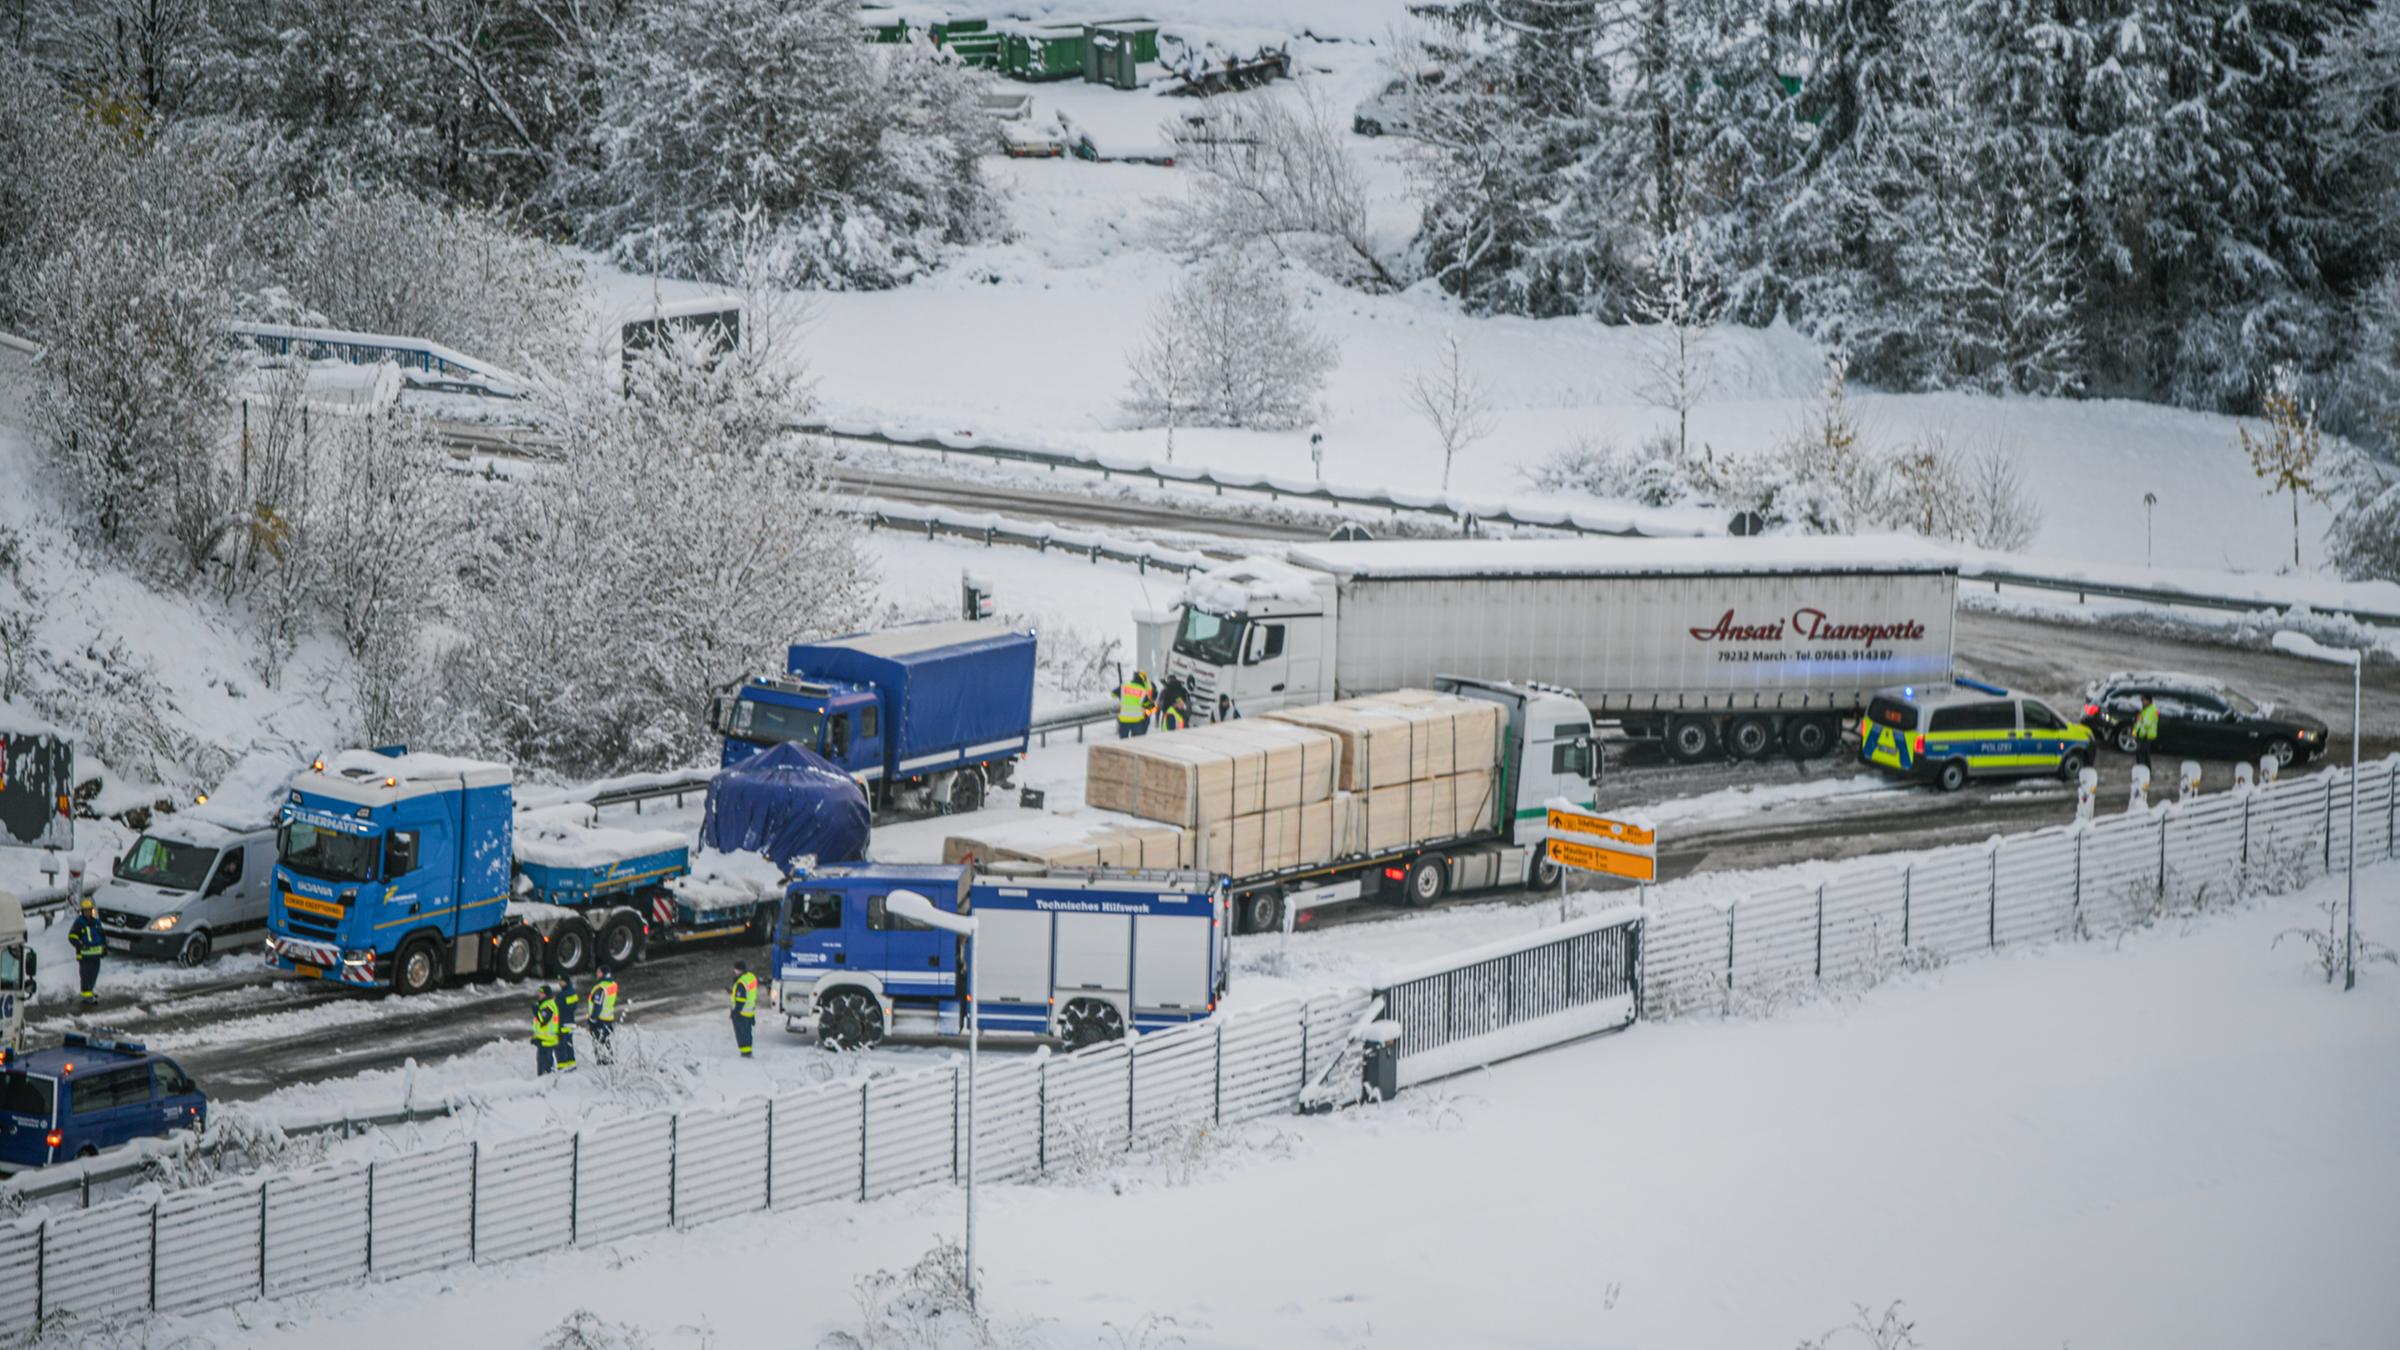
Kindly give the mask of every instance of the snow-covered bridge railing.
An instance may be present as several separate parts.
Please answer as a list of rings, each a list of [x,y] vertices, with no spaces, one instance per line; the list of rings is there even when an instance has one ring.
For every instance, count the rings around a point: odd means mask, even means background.
[[[1940,962],[2010,946],[2105,933],[2343,866],[2350,848],[2350,771],[2340,768],[2250,788],[2097,817],[2093,822],[1994,838],[1984,843],[1872,858],[1830,871],[1814,883],[1785,885],[1720,902],[1672,903],[1675,886],[1653,887],[1639,953],[1643,1015],[1772,1000],[1818,983],[1868,980],[1915,963]],[[2360,860],[2400,858],[2400,755],[2360,770],[2356,818]]]
[[[242,321],[229,324],[232,333],[274,354],[337,360],[358,365],[396,364],[405,370],[418,370],[500,397],[523,397],[525,382],[513,373],[427,339]]]
[[[840,504],[866,520],[870,527],[909,530],[930,539],[940,536],[966,539],[988,545],[1003,544],[1085,558],[1092,562],[1109,561],[1134,565],[1143,572],[1153,568],[1184,574],[1216,564],[1207,554],[1109,533],[938,507],[867,498]]]
[[[1381,974],[1374,991],[1384,1002],[1383,1018],[1398,1029],[1390,1051],[1397,1056],[1397,1084],[1405,1087],[1594,1034],[1625,1028],[1636,1019],[1640,1007],[1639,966],[1643,912],[1637,907],[1623,907]]]
[[[966,1085],[962,1065],[822,1083],[768,1098],[604,1120],[562,1142],[549,1134],[494,1143],[458,1142],[399,1156],[253,1177],[0,1223],[0,1327],[27,1330],[151,1311],[194,1312],[357,1281],[513,1258],[812,1203],[867,1199],[962,1178]],[[1059,1056],[1042,1052],[987,1062],[978,1087],[978,1178],[997,1182],[1092,1167],[1133,1149],[1168,1147],[1200,1130],[1298,1110],[1330,1067],[1353,1062],[1349,1044],[1371,1000],[1356,990],[1217,1016],[1191,1025]]]

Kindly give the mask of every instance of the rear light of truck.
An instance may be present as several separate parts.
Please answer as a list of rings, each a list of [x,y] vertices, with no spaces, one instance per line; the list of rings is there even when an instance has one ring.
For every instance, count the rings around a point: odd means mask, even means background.
[[[1921,755],[1925,752],[1926,740],[1924,734],[1920,733],[1912,738],[1912,749],[1914,754]]]
[[[57,1149],[63,1145],[63,1131],[56,1129],[51,1129],[45,1136],[46,1146],[51,1149]]]
[[[1386,867],[1383,871],[1383,875],[1387,880],[1396,881],[1404,880],[1406,873],[1405,869],[1397,867]]]

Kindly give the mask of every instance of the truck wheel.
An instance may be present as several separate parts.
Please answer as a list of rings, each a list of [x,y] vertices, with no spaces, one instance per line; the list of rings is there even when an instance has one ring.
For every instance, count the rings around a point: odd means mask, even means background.
[[[1818,716],[1809,716],[1795,719],[1786,724],[1784,741],[1795,759],[1810,760],[1822,757],[1830,752],[1837,738],[1837,734],[1832,719]]]
[[[1666,734],[1666,747],[1671,757],[1682,763],[1699,763],[1711,757],[1717,750],[1717,734],[1714,719],[1694,717],[1679,717],[1669,723]]]
[[[590,966],[593,952],[593,939],[589,928],[579,921],[570,919],[551,935],[546,945],[547,963],[551,974],[569,976],[580,974]]]
[[[1242,931],[1251,933],[1279,932],[1283,923],[1284,901],[1282,893],[1276,889],[1270,888],[1249,893],[1242,898],[1241,905],[1244,926]]]
[[[1968,771],[1964,763],[1954,759],[1944,764],[1937,777],[1938,786],[1945,792],[1955,792],[1964,787],[1968,780]]]
[[[1102,1000],[1080,999],[1070,1003],[1061,1015],[1060,1036],[1070,1051],[1105,1042],[1122,1040],[1125,1035],[1124,1021],[1114,1006]]]
[[[643,930],[639,921],[630,914],[619,914],[605,927],[597,943],[601,962],[613,970],[640,960],[643,947]]]
[[[1436,855],[1419,858],[1411,865],[1404,883],[1404,902],[1411,907],[1427,906],[1441,899],[1447,888],[1447,867],[1444,859]]]
[[[827,997],[820,1014],[818,1037],[820,1044],[833,1049],[859,1049],[874,1045],[883,1039],[884,1031],[881,1009],[874,999],[861,990],[852,989],[837,992]]]
[[[1738,760],[1756,760],[1765,756],[1773,748],[1775,737],[1773,725],[1768,718],[1756,716],[1745,716],[1732,720],[1726,727],[1724,736],[1726,749]]]
[[[205,929],[198,929],[189,934],[176,953],[176,963],[183,968],[196,968],[206,963],[212,953],[212,941]]]
[[[402,947],[395,961],[393,977],[395,992],[405,997],[427,993],[438,987],[444,973],[436,946],[430,938],[420,937],[411,940]]]
[[[539,960],[539,944],[534,933],[523,925],[515,925],[504,931],[498,941],[495,964],[495,974],[513,981],[521,981],[531,977],[537,969]]]
[[[1547,856],[1546,852],[1537,856],[1531,870],[1530,884],[1534,889],[1547,891],[1559,885],[1563,869],[1559,863]]]
[[[951,790],[949,811],[953,814],[971,813],[980,809],[984,805],[985,791],[984,781],[980,770],[971,767],[959,772],[954,779]]]

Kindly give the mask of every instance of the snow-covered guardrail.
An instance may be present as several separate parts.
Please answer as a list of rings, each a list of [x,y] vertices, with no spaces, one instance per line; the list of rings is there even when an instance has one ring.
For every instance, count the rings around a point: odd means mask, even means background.
[[[161,1311],[194,1312],[337,1285],[514,1258],[813,1203],[870,1198],[961,1179],[965,1075],[956,1061],[941,1067],[812,1085],[773,1097],[600,1120],[563,1141],[550,1131],[497,1143],[457,1142],[378,1160],[272,1173],[0,1223],[0,1327],[31,1328]],[[1186,1132],[1301,1110],[1324,1067],[1353,1060],[1352,1039],[1371,997],[1359,990],[1260,1007],[1061,1056],[1039,1052],[984,1067],[976,1096],[978,1179],[1007,1181],[1081,1169]]]
[[[1207,554],[1105,532],[1022,520],[989,513],[972,512],[872,498],[862,498],[839,506],[863,518],[871,528],[905,529],[930,539],[943,536],[980,542],[986,545],[1004,544],[1086,558],[1093,562],[1108,561],[1130,564],[1145,572],[1153,568],[1187,574],[1216,564]]]
[[[2311,578],[2205,573],[2194,575],[2143,568],[2044,562],[2006,555],[1971,555],[1961,560],[1960,579],[2009,586],[2142,603],[2244,613],[2263,611],[2302,611],[2345,618],[2359,623],[2400,626],[2400,588],[2387,583],[2330,583]]]

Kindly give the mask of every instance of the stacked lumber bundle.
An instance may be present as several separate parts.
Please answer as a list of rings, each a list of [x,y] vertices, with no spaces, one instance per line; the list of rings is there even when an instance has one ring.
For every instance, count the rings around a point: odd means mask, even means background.
[[[944,840],[944,863],[1023,861],[1056,867],[1179,868],[1192,866],[1193,838],[1175,827],[1128,817],[1087,812],[1072,816],[1060,815],[981,828],[973,835],[951,835]]]

